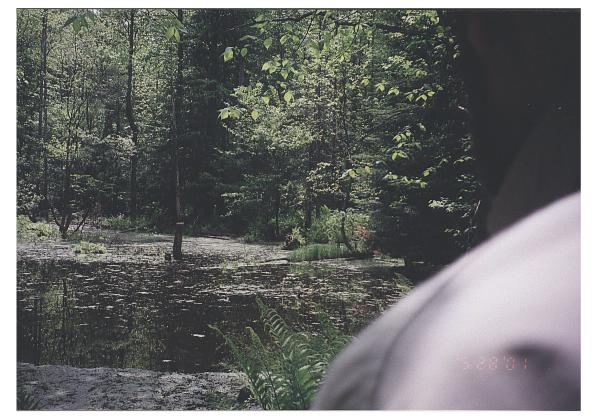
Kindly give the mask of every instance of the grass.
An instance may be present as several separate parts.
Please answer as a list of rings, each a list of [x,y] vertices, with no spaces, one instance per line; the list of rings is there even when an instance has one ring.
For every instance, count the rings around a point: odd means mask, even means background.
[[[290,261],[294,262],[303,261],[309,261],[325,259],[340,258],[354,255],[345,245],[329,244],[310,244],[298,248],[290,254]]]
[[[75,253],[78,254],[82,253],[89,254],[105,254],[107,250],[105,245],[101,244],[93,243],[86,241],[82,241],[73,247]]]

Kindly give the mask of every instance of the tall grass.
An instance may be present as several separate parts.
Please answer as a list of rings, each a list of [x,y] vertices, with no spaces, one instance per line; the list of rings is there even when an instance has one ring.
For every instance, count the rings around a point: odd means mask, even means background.
[[[344,244],[310,244],[299,248],[298,248],[291,253],[289,259],[294,262],[303,261],[309,261],[325,259],[339,258],[353,255]]]
[[[258,297],[257,302],[260,309],[262,323],[270,341],[265,343],[251,327],[246,328],[251,342],[246,349],[242,349],[239,342],[224,334],[216,327],[211,327],[223,337],[240,367],[245,371],[252,398],[264,409],[287,410],[308,409],[318,389],[329,363],[340,350],[350,341],[350,337],[337,330],[324,314],[319,315],[322,332],[316,335],[293,330],[274,309],[267,307]]]

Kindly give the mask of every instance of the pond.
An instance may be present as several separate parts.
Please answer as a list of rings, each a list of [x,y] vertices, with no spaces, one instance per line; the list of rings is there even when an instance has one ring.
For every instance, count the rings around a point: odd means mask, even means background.
[[[132,368],[191,373],[224,370],[231,359],[223,340],[208,325],[216,325],[226,334],[242,337],[246,326],[262,331],[256,299],[257,295],[268,305],[275,308],[296,328],[317,329],[317,311],[324,311],[343,331],[353,333],[378,314],[384,307],[398,299],[405,291],[396,285],[398,266],[361,261],[241,265],[204,265],[196,259],[190,263],[166,262],[156,263],[77,258],[42,259],[19,257],[17,264],[17,361],[35,364],[56,364],[87,368],[99,367]]]

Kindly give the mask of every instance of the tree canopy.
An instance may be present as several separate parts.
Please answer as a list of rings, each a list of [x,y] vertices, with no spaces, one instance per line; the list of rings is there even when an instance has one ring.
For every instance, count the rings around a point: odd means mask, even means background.
[[[454,65],[460,49],[440,12],[429,10],[361,10],[105,9],[19,9],[17,16],[17,67],[18,213],[57,223],[63,235],[98,217],[124,216],[131,224],[169,232],[184,224],[184,233],[222,232],[244,235],[249,239],[307,242],[336,242],[353,250],[364,249],[443,264],[474,244],[478,238],[475,215],[482,194],[474,173],[467,115],[467,99]]]

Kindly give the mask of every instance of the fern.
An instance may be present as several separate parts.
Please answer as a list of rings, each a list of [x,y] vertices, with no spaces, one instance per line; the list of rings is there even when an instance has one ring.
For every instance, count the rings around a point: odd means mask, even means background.
[[[39,402],[33,396],[27,392],[23,388],[19,387],[17,390],[17,410],[39,410],[40,408]]]
[[[288,410],[293,409],[307,409],[315,396],[328,365],[337,353],[350,341],[350,337],[342,334],[323,313],[317,314],[323,331],[319,334],[313,335],[293,330],[274,309],[270,308],[257,298],[264,330],[269,338],[271,344],[265,344],[255,331],[250,327],[246,327],[251,343],[245,352],[241,350],[238,343],[228,336],[224,335],[217,327],[213,327],[224,339],[236,360],[247,376],[248,387],[254,400],[264,409]]]

